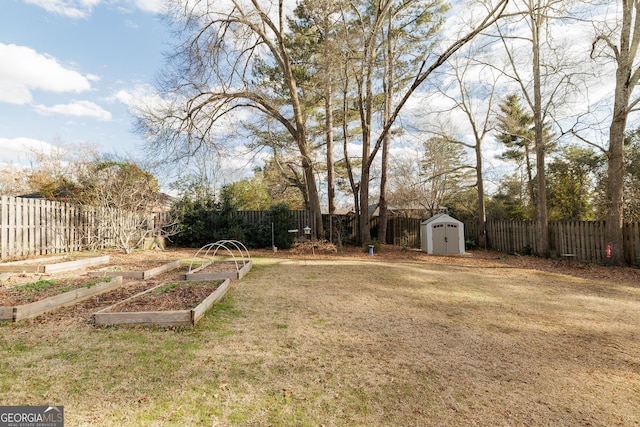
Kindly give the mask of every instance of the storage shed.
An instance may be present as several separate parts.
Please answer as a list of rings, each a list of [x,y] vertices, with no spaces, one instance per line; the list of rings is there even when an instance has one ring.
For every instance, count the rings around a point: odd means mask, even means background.
[[[464,224],[460,221],[446,214],[437,214],[421,223],[421,245],[422,251],[431,254],[464,254],[465,250],[464,231]]]

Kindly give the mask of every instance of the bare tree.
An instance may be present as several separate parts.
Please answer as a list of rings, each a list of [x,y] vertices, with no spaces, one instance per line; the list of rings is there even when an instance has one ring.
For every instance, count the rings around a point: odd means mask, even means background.
[[[77,198],[76,187],[81,177],[87,173],[94,161],[99,158],[99,151],[95,145],[88,143],[68,143],[56,138],[50,146],[32,149],[30,153],[31,161],[29,179],[29,185],[33,191],[38,192],[43,198],[67,201]]]
[[[576,85],[578,63],[569,53],[571,48],[562,42],[560,35],[554,33],[553,24],[574,19],[570,13],[572,6],[580,6],[578,2],[563,0],[514,0],[509,11],[510,20],[496,26],[498,35],[503,44],[507,62],[504,72],[519,88],[523,99],[531,111],[533,117],[536,164],[536,227],[537,255],[549,256],[545,163],[545,158],[549,147],[545,135],[545,125],[554,119],[554,115],[566,99],[572,99],[571,92],[579,90]]]
[[[638,48],[640,44],[640,0],[622,0],[616,3],[621,4],[621,12],[617,17],[617,24],[614,28],[600,31],[593,43],[592,57],[603,53],[601,46],[611,55],[616,68],[612,118],[609,130],[609,136],[606,202],[606,239],[611,248],[610,257],[607,261],[611,264],[615,265],[624,263],[623,228],[624,175],[625,171],[624,148],[625,133],[629,114],[636,109],[640,98],[633,94],[640,81],[640,65],[638,65]]]
[[[203,2],[195,0],[176,1],[171,15],[172,23],[180,29],[179,36],[183,41],[169,61],[174,69],[167,69],[162,85],[165,104],[159,109],[157,105],[137,110],[138,129],[149,138],[149,148],[184,157],[194,155],[202,146],[220,144],[220,130],[234,114],[247,109],[254,113],[274,119],[287,131],[298,149],[311,212],[315,221],[313,234],[322,229],[322,218],[313,160],[313,148],[307,136],[307,115],[297,78],[297,69],[292,60],[293,53],[287,43],[287,20],[289,11],[283,1],[231,0],[224,2]],[[281,84],[274,86],[268,79],[276,75],[281,76]]]
[[[380,56],[378,40],[383,31],[388,15],[394,10],[392,1],[377,2],[371,9],[374,15],[359,21],[368,24],[361,29],[356,38],[362,40],[361,59],[354,63],[358,71],[354,72],[357,94],[357,105],[359,110],[362,151],[362,160],[358,190],[359,235],[362,243],[368,236],[370,225],[368,208],[370,189],[371,171],[378,154],[384,146],[395,123],[409,100],[422,84],[456,52],[472,40],[479,34],[499,20],[508,4],[508,0],[498,0],[482,18],[471,26],[468,30],[447,45],[438,46],[437,53],[429,50],[419,56],[415,68],[401,80],[407,83],[396,94],[393,104],[385,115],[380,131],[374,136],[373,121],[377,96],[374,90],[374,75]],[[392,83],[396,77],[389,73]]]
[[[499,85],[500,75],[489,65],[490,61],[482,48],[470,45],[469,49],[452,59],[450,72],[445,74],[444,78],[450,80],[452,84],[439,87],[440,95],[450,103],[452,108],[438,114],[446,113],[450,118],[452,112],[457,110],[463,114],[470,134],[474,138],[470,141],[463,137],[455,135],[456,131],[448,119],[446,126],[431,130],[447,144],[457,144],[473,151],[475,160],[470,165],[475,170],[477,197],[477,202],[475,216],[478,232],[478,244],[482,247],[486,247],[486,215],[484,181],[483,143],[487,135],[492,132],[494,127],[492,111]]]
[[[134,249],[144,246],[145,240],[169,236],[175,232],[176,221],[165,214],[162,221],[157,220],[155,213],[163,208],[168,202],[159,191],[158,183],[154,176],[130,161],[114,161],[105,160],[94,162],[85,176],[81,177],[82,197],[76,201],[82,204],[84,209],[93,210],[97,228],[85,236],[89,245],[95,247],[107,245],[117,248],[129,253]]]
[[[464,149],[462,145],[449,142],[438,137],[428,139],[424,142],[421,150],[416,152],[404,152],[393,157],[391,172],[389,200],[393,203],[394,208],[407,211],[416,210],[419,206],[428,216],[432,216],[445,210],[444,201],[463,189],[472,179],[470,173],[473,168],[466,165]]]
[[[0,194],[15,196],[21,195],[31,191],[28,181],[29,170],[26,167],[10,163],[9,164],[0,164]]]

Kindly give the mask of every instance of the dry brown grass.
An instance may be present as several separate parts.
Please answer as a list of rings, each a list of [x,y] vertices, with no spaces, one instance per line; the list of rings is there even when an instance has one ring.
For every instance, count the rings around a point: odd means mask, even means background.
[[[635,426],[640,422],[640,287],[636,270],[577,265],[481,252],[463,257],[433,257],[414,251],[386,248],[372,258],[359,251],[325,254],[252,252],[254,268],[241,282],[235,283],[225,302],[194,329],[164,330],[141,328],[95,328],[85,323],[85,314],[63,311],[32,321],[3,326],[0,351],[0,404],[64,404],[68,425],[257,425],[361,426],[560,425]],[[196,252],[182,251],[180,258]]]

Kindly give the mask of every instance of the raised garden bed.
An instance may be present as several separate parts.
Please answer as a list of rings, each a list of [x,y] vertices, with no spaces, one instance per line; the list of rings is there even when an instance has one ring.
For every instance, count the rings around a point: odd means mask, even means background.
[[[4,289],[0,293],[0,321],[8,321],[15,322],[23,319],[35,317],[46,312],[65,306],[71,305],[91,297],[114,289],[122,285],[122,277],[107,278],[103,280],[85,278],[72,279],[40,279],[36,282]]]
[[[221,240],[204,246],[198,250],[192,260],[187,273],[180,277],[184,280],[202,280],[241,279],[249,272],[252,267],[251,257],[245,245],[236,240]]]
[[[0,264],[0,272],[51,273],[67,271],[109,263],[110,256],[106,256],[86,257],[77,257],[73,259],[66,257],[57,257],[9,262]]]
[[[235,261],[216,261],[207,263],[181,276],[181,279],[195,281],[208,280],[234,279],[238,280],[242,279],[252,268],[252,260],[247,260],[243,263],[239,263]]]
[[[230,285],[230,279],[218,282],[185,282],[166,284],[161,284],[131,297],[112,306],[96,312],[93,317],[94,325],[120,325],[124,324],[133,325],[164,326],[192,326],[198,323],[208,310],[225,295]],[[180,306],[176,306],[175,302],[179,302]]]
[[[90,275],[96,277],[115,277],[120,276],[124,278],[141,279],[147,279],[157,275],[177,268],[181,266],[182,262],[183,261],[178,260],[166,263],[166,261],[156,262],[157,266],[149,268],[153,264],[149,263],[131,268],[130,266],[117,266],[105,267],[99,270],[89,272]]]

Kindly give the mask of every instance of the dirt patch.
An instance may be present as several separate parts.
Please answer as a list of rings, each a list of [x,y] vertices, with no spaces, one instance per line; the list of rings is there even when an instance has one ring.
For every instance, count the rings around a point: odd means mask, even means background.
[[[219,286],[221,282],[187,282],[185,283],[171,283],[149,292],[145,294],[118,304],[112,307],[108,312],[134,312],[157,311],[184,310],[189,310],[194,308],[208,297]]]

